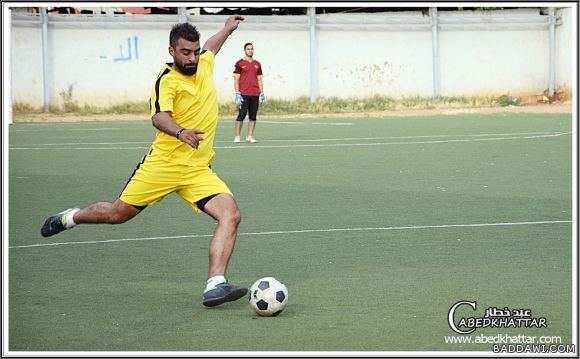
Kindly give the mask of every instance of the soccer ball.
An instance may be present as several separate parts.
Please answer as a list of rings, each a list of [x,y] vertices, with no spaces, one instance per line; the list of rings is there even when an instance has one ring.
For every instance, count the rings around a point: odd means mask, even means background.
[[[288,291],[285,285],[273,277],[265,277],[256,281],[250,288],[249,301],[251,307],[255,312],[261,316],[276,316],[282,312],[288,303]]]

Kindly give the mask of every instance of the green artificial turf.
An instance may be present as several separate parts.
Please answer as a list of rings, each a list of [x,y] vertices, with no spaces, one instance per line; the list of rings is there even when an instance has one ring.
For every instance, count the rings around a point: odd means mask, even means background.
[[[257,144],[233,143],[233,122],[221,121],[215,143],[217,155],[213,168],[232,190],[244,217],[228,273],[230,282],[249,286],[260,277],[273,276],[285,283],[289,291],[289,305],[278,318],[257,317],[244,299],[209,310],[200,301],[206,280],[208,243],[216,223],[204,214],[197,215],[176,195],[171,195],[123,225],[83,225],[47,239],[40,236],[39,229],[47,216],[73,206],[84,206],[100,200],[114,201],[153,139],[154,129],[149,122],[106,122],[10,125],[9,153],[9,350],[14,351],[439,351],[491,351],[491,344],[447,344],[444,337],[455,335],[446,321],[450,306],[461,300],[477,301],[477,311],[462,309],[457,315],[482,317],[487,307],[531,309],[533,316],[547,318],[548,328],[479,328],[473,335],[501,335],[560,336],[565,344],[572,342],[572,115],[497,114],[393,118],[292,119],[259,121],[256,131]]]

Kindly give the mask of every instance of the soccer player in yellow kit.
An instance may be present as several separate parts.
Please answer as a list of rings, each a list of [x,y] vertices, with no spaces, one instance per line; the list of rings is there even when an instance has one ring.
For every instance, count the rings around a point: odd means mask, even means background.
[[[218,118],[217,94],[213,76],[215,57],[226,40],[244,18],[240,16],[230,16],[226,22],[224,28],[208,39],[200,49],[199,33],[195,27],[187,23],[176,24],[171,30],[169,52],[175,62],[164,65],[152,88],[150,102],[152,123],[157,130],[156,137],[148,153],[138,165],[118,199],[114,203],[100,202],[81,208],[72,208],[56,214],[48,218],[41,229],[41,234],[46,237],[51,236],[82,223],[103,223],[116,224],[125,222],[139,214],[145,207],[159,201],[169,194],[175,192],[180,196],[198,213],[202,211],[214,218],[218,223],[209,247],[209,264],[207,285],[203,297],[203,305],[210,307],[241,298],[247,293],[247,288],[229,284],[224,276],[233,251],[241,216],[231,192],[226,185],[211,169],[211,163],[215,155],[213,147]]]

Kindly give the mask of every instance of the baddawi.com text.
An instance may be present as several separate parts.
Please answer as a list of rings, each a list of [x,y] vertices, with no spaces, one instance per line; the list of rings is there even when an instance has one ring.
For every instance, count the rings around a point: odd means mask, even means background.
[[[563,344],[560,336],[530,336],[521,334],[519,335],[498,334],[496,335],[458,336],[445,336],[445,344],[491,344],[493,353],[576,353],[575,345],[571,344]]]

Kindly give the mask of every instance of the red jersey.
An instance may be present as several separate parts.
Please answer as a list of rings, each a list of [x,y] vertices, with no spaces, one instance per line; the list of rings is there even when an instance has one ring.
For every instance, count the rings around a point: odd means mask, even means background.
[[[241,95],[250,96],[259,96],[261,91],[260,90],[258,81],[257,76],[262,75],[262,70],[260,62],[256,60],[248,61],[244,59],[241,59],[235,63],[234,74],[240,74],[239,83],[239,87]]]

